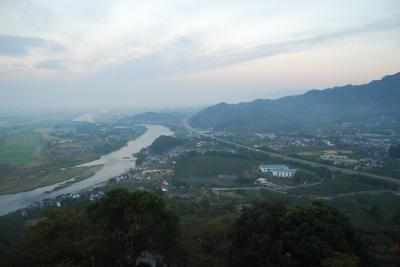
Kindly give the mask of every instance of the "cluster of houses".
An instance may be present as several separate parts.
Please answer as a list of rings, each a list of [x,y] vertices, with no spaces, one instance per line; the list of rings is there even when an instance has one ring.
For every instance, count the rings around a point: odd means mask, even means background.
[[[330,161],[335,163],[339,163],[344,162],[348,159],[348,157],[343,155],[339,155],[327,154],[329,155],[324,155],[320,156],[320,160],[326,161]]]
[[[63,194],[54,198],[48,198],[38,201],[33,202],[31,205],[26,208],[20,209],[19,211],[22,216],[27,216],[30,211],[39,210],[47,208],[53,208],[51,207],[59,208],[64,205],[66,201],[75,200],[82,198],[88,198],[91,202],[101,198],[105,195],[104,191],[99,188],[94,188],[94,189],[83,191],[79,193],[73,193]]]
[[[321,161],[327,161],[332,163],[336,165],[338,164],[341,165],[353,165],[357,164],[358,161],[353,159],[349,159],[348,156],[344,155],[339,155],[337,151],[335,150],[327,150],[329,151],[325,151],[324,153],[320,158]],[[351,151],[346,151],[346,153],[351,153]],[[344,152],[343,150],[342,153]]]
[[[259,169],[261,173],[266,173],[270,174],[275,177],[284,177],[282,178],[292,177],[295,175],[296,171],[296,169],[291,169],[286,165],[261,165],[260,164]]]
[[[256,133],[258,134],[255,134],[256,139],[258,139],[264,143],[260,145],[256,145],[253,147],[261,147],[266,145],[270,147],[271,149],[275,150],[279,150],[283,148],[290,147],[299,147],[303,148],[308,147],[314,147],[318,146],[322,142],[324,141],[319,138],[315,137],[292,136],[278,136],[274,134],[262,134]]]
[[[258,178],[255,183],[256,185],[260,185],[265,186],[272,188],[278,188],[279,186],[273,183],[268,181],[267,179],[263,178]]]

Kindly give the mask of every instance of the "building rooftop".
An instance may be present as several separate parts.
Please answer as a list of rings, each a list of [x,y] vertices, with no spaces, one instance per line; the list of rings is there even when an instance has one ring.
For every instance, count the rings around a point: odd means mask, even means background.
[[[274,170],[282,169],[286,169],[290,168],[286,165],[261,165],[260,167],[262,168]]]

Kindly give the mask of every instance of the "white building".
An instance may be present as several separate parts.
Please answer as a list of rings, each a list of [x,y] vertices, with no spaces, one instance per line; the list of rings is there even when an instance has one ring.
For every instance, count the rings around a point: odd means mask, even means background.
[[[272,171],[272,175],[276,177],[293,177],[295,175],[296,171],[295,169],[286,169],[284,170],[274,170]]]
[[[283,170],[287,170],[290,168],[286,165],[261,165],[260,164],[259,169],[262,173],[273,172],[271,171],[281,169]]]
[[[286,165],[260,165],[259,168],[260,172],[265,173],[269,173],[276,177],[292,177],[295,175],[296,171],[295,169],[291,169]]]

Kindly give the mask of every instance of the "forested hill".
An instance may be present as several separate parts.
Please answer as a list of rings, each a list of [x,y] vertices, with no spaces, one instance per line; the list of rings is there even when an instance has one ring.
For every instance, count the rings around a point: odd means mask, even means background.
[[[311,90],[301,95],[283,97],[276,100],[261,99],[237,104],[230,104],[222,103],[206,108],[191,118],[191,124],[196,127],[205,128],[213,128],[217,130],[240,131],[274,130],[278,129],[291,130],[302,128],[311,128],[333,123],[363,121],[371,121],[378,117],[400,118],[400,72],[363,85],[349,85],[321,90]]]
[[[184,112],[147,112],[143,113],[137,114],[136,115],[122,119],[123,121],[131,123],[146,123],[165,124],[177,124],[181,123],[181,122],[186,115],[186,113]]]

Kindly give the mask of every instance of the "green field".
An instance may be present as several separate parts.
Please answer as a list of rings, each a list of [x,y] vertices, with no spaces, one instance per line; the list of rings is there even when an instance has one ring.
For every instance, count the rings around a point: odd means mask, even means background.
[[[256,164],[256,163],[250,160],[234,155],[219,153],[221,154],[196,154],[189,154],[179,161],[176,167],[176,176],[178,179],[194,177],[215,177],[221,174],[232,175],[242,175],[244,171],[250,168]]]
[[[39,134],[32,132],[24,132],[22,133],[16,133],[8,136],[0,146],[0,164],[6,164],[19,165],[28,164],[39,157],[38,153],[34,153],[40,151],[41,141],[41,137]]]
[[[101,166],[94,166],[90,167],[68,168],[64,170],[57,170],[50,173],[42,172],[44,173],[37,172],[33,175],[29,175],[23,176],[24,175],[9,176],[0,178],[0,195],[5,194],[31,190],[36,188],[53,184],[68,180],[72,178],[76,178],[76,181],[84,179],[89,177],[93,175]]]
[[[331,180],[326,180],[319,184],[314,186],[297,188],[289,190],[290,193],[297,194],[311,195],[330,196],[339,194],[344,193],[348,193],[360,191],[374,190],[383,189],[394,189],[384,183],[380,184],[379,181],[376,183],[370,179],[365,179],[353,177],[350,176],[338,175],[335,179]]]
[[[400,198],[398,195],[388,194],[381,194],[377,195],[367,194],[356,194],[358,195],[338,198],[328,201],[328,203],[337,207],[349,216],[356,225],[364,229],[375,231],[382,229],[393,224],[392,220],[395,213],[399,210],[400,204]],[[371,207],[376,207],[380,216],[374,216],[371,212]]]

